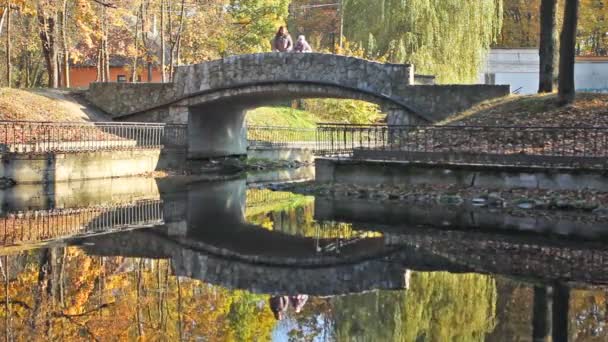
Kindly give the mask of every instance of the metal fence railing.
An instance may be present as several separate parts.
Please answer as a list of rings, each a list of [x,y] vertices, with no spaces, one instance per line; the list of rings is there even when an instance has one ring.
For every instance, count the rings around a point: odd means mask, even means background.
[[[44,122],[22,121],[0,121],[0,152],[22,153],[41,152],[66,152],[100,150],[135,149],[148,148],[159,148],[167,144],[180,144],[185,146],[186,136],[182,127],[160,123],[82,122]]]
[[[481,164],[490,165],[557,166],[608,169],[608,127],[522,127],[500,126],[429,126],[418,125],[412,126],[363,125],[333,124],[320,124],[317,129],[317,153],[321,155],[355,158],[391,160],[404,160],[414,162]]]
[[[316,128],[299,128],[272,126],[249,126],[247,129],[247,139],[250,148],[274,148],[278,147],[285,148],[308,148],[313,149],[316,145]]]

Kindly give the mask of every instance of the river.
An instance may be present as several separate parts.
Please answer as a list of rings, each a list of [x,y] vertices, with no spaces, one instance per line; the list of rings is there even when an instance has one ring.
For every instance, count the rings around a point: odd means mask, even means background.
[[[194,182],[184,178],[129,178],[63,183],[52,186],[20,185],[0,192],[0,334],[11,340],[95,340],[312,341],[529,341],[552,337],[554,341],[606,341],[608,322],[608,249],[605,245],[604,227],[594,226],[588,234],[557,234],[529,223],[525,230],[519,225],[497,225],[496,229],[465,226],[453,213],[432,208],[402,208],[361,201],[334,201],[282,191],[272,191],[263,186],[265,179],[275,182],[282,176],[275,174],[218,182]],[[300,170],[295,178],[305,177]]]

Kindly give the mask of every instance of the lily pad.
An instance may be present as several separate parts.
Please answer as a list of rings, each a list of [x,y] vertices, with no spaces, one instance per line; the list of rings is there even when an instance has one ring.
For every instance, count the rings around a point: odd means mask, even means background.
[[[471,199],[471,202],[473,206],[478,206],[480,207],[485,206],[488,204],[488,200],[485,198],[479,197]]]
[[[461,196],[457,195],[443,195],[439,197],[439,202],[440,204],[449,205],[461,205],[464,201]]]

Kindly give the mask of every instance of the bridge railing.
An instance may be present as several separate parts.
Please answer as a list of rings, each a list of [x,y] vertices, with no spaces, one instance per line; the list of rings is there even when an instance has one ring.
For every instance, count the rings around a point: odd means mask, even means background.
[[[317,129],[317,153],[321,155],[360,159],[383,160],[401,160],[413,162],[521,166],[559,167],[573,167],[599,169],[608,169],[608,127],[573,127],[447,126],[418,125],[406,126],[330,124],[320,124]]]
[[[267,148],[275,148],[279,147],[284,148],[306,148],[313,149],[316,145],[316,134],[317,130],[314,128],[298,128],[274,126],[248,126],[247,131],[247,139],[250,148],[258,148],[262,149]]]
[[[289,148],[301,148],[316,149],[317,132],[316,128],[298,128],[279,126],[254,126],[247,126],[247,133],[248,147],[256,149]],[[165,124],[163,130],[161,142],[164,147],[184,148],[188,145],[187,124]]]
[[[98,150],[109,150],[147,148],[159,148],[163,146],[166,125],[161,123],[132,123],[110,122],[46,122],[24,121],[0,121],[0,152],[20,153],[43,152],[64,152]]]

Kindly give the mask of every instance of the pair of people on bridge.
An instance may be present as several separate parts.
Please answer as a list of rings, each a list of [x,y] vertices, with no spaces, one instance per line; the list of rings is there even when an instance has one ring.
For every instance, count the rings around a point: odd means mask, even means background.
[[[302,52],[304,53],[309,52],[313,52],[310,46],[306,40],[304,35],[299,35],[294,47],[292,39],[285,27],[281,26],[275,36],[273,43],[273,50],[279,52]]]

